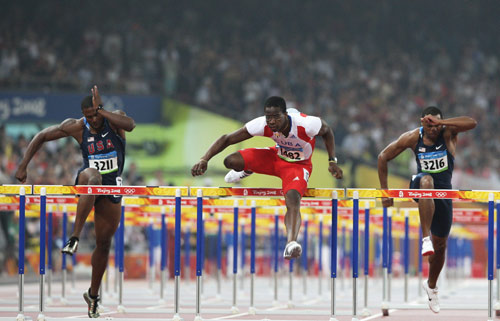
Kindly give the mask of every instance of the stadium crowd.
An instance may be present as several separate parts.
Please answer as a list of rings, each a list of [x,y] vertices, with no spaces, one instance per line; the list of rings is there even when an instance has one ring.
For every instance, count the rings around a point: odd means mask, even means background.
[[[498,174],[500,167],[500,145],[495,130],[500,114],[500,65],[498,51],[498,22],[492,10],[496,5],[494,1],[448,3],[383,1],[314,2],[292,1],[283,6],[282,1],[269,1],[264,5],[257,1],[232,2],[220,0],[215,2],[195,1],[183,4],[173,1],[151,1],[142,6],[136,1],[108,1],[104,3],[48,2],[27,1],[29,7],[7,2],[0,16],[0,89],[14,91],[86,92],[92,83],[98,83],[103,91],[136,94],[161,94],[245,121],[261,114],[261,104],[268,95],[283,95],[291,106],[309,114],[320,115],[333,126],[342,158],[373,161],[380,149],[404,131],[419,126],[419,111],[426,105],[437,104],[446,116],[471,115],[480,125],[460,140],[457,169],[484,178]]]

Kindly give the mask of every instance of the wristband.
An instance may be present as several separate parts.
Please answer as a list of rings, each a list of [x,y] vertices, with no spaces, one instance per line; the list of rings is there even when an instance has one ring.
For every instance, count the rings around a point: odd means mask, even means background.
[[[337,161],[337,157],[329,157],[328,161],[332,163],[335,163],[336,165]]]

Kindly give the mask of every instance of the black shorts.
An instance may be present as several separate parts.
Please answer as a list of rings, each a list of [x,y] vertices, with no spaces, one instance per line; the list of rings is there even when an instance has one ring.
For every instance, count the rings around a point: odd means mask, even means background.
[[[122,197],[121,195],[113,196],[115,195],[98,195],[95,200],[94,205],[98,203],[101,199],[108,198],[113,204],[121,203]],[[117,186],[117,180],[118,176],[110,175],[101,175],[102,177],[102,185],[110,185]],[[84,169],[80,169],[77,173],[75,181],[75,185],[78,185],[78,178],[80,174]],[[77,195],[78,197],[81,195]]]
[[[449,234],[451,229],[453,218],[453,207],[451,199],[434,199],[435,209],[431,225],[431,234],[440,237],[447,237]],[[427,173],[420,173],[415,175],[410,182],[410,189],[420,189],[420,179],[425,175],[431,175]],[[419,199],[413,199],[418,203]],[[435,187],[436,189],[440,189],[439,187]]]

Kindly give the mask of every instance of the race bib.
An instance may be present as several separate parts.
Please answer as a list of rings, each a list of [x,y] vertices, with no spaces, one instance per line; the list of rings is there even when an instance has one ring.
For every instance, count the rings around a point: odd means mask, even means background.
[[[118,169],[118,164],[117,153],[118,152],[114,151],[106,154],[94,155],[88,155],[89,163],[89,167],[98,170],[101,174],[105,174],[117,171]]]
[[[424,153],[417,154],[420,162],[422,172],[431,173],[437,173],[445,171],[448,169],[448,159],[446,151],[438,151],[434,152]]]
[[[297,148],[285,147],[278,145],[277,144],[278,156],[281,158],[286,161],[290,162],[301,161],[305,159],[303,149],[301,148]]]

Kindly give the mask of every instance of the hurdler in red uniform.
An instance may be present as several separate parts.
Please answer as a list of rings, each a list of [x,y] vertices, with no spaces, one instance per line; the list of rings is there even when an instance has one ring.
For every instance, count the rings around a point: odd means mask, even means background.
[[[322,136],[329,156],[328,168],[332,175],[338,179],[342,178],[342,170],[338,167],[335,155],[335,148],[333,131],[320,117],[310,116],[296,112],[287,112],[285,100],[280,97],[274,96],[267,99],[264,105],[264,115],[249,122],[243,127],[232,133],[224,135],[215,141],[198,163],[193,166],[191,171],[193,176],[201,175],[206,171],[208,162],[212,157],[224,150],[227,146],[235,144],[255,136],[265,136],[275,140],[276,146],[266,148],[254,148],[244,149],[227,156],[224,161],[225,167],[232,169],[225,177],[226,182],[234,183],[254,173],[276,176],[281,178],[283,191],[287,208],[285,219],[285,224],[287,232],[287,244],[284,251],[284,259],[291,259],[299,257],[302,251],[301,246],[297,243],[297,239],[301,224],[300,207],[300,201],[307,188],[307,183],[312,171],[311,157],[314,150],[316,136]]]

